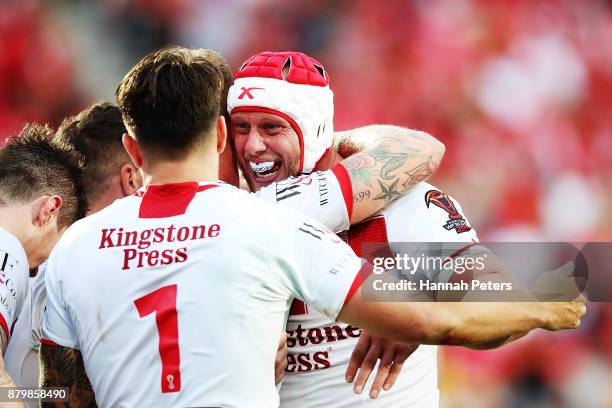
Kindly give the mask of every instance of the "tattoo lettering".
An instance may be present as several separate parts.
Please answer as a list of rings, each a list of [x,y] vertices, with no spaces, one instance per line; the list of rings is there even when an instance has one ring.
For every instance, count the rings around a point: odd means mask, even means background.
[[[364,190],[366,191],[361,191],[357,193],[353,196],[353,201],[354,203],[359,202],[365,199],[370,198],[370,191],[368,190]]]

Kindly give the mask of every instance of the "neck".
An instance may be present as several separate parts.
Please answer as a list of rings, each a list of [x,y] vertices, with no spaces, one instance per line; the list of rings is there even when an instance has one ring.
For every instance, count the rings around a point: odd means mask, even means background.
[[[10,205],[5,207],[4,206],[0,207],[0,227],[1,227],[16,238],[21,244],[24,249],[27,247],[29,242],[27,220],[31,219],[31,210],[29,206],[25,205]]]
[[[108,188],[107,188],[101,192],[98,192],[87,197],[89,206],[88,210],[88,214],[92,214],[97,212],[110,205],[116,200],[121,198],[125,196],[122,189],[121,184],[121,179],[119,175],[115,175],[108,184]]]
[[[195,181],[214,180],[218,180],[218,160],[218,153],[209,149],[198,149],[176,160],[156,160],[154,163],[148,164],[143,161],[143,165],[142,169],[143,175],[143,183],[145,186],[151,184],[165,184]]]
[[[327,170],[332,168],[343,159],[338,152],[330,148],[324,154],[316,165],[313,171],[322,171]]]

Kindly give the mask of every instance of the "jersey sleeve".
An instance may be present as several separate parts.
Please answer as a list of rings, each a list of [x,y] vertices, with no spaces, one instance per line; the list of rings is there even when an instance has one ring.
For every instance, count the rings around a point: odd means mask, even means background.
[[[267,201],[284,205],[314,218],[333,231],[341,231],[347,229],[350,225],[350,220],[352,209],[352,186],[347,172],[342,164],[338,164],[332,170],[322,171],[292,177],[265,187],[255,194]]]
[[[29,271],[27,260],[23,251],[18,251],[11,247],[4,247],[0,249],[0,327],[5,332],[7,343],[10,339],[13,325],[23,306],[27,292]]]
[[[390,245],[393,252],[403,254],[417,254],[426,253],[430,256],[440,257],[446,261],[447,259],[474,255],[488,250],[480,245],[475,229],[471,226],[461,206],[454,198],[430,185],[424,183],[413,190],[404,200],[400,199],[390,207],[386,214],[394,222],[389,223],[390,232],[389,237]],[[447,282],[452,274],[450,269],[435,270],[429,270],[430,277],[443,282]]]
[[[451,196],[432,187],[428,188],[423,187],[414,192],[405,214],[397,214],[398,210],[403,211],[401,201],[398,201],[399,206],[394,209],[394,219],[404,219],[406,227],[403,231],[390,238],[395,241],[403,241],[469,243],[477,242],[478,238],[475,230],[470,224],[460,204]]]
[[[324,226],[313,219],[304,219],[300,224],[294,224],[294,231],[290,232],[293,236],[293,255],[291,273],[291,291],[294,296],[317,309],[329,317],[335,320],[342,307],[355,292],[362,280],[361,278],[369,266],[368,264],[362,265],[362,261],[347,244]]]
[[[79,349],[76,338],[73,322],[70,315],[70,311],[64,297],[63,289],[65,284],[63,276],[65,265],[63,261],[64,255],[64,248],[61,244],[61,240],[52,252],[47,265],[45,276],[45,285],[47,294],[46,305],[43,315],[42,322],[42,332],[41,343]]]

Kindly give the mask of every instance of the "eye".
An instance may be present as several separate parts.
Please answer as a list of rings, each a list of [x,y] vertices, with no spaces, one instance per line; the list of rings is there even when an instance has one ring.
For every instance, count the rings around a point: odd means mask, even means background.
[[[268,123],[264,123],[261,125],[261,129],[265,131],[267,135],[274,135],[279,133],[286,127],[281,124],[274,122],[266,122]]]
[[[250,129],[250,125],[246,122],[237,122],[235,123],[234,124],[234,129],[236,133],[247,134],[249,133]]]

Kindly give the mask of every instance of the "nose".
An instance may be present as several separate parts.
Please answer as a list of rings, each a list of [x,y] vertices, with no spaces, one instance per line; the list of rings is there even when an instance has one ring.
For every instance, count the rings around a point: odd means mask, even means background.
[[[263,153],[266,149],[266,145],[257,128],[258,127],[252,127],[247,137],[247,140],[245,146],[245,154],[250,156],[257,155]]]

